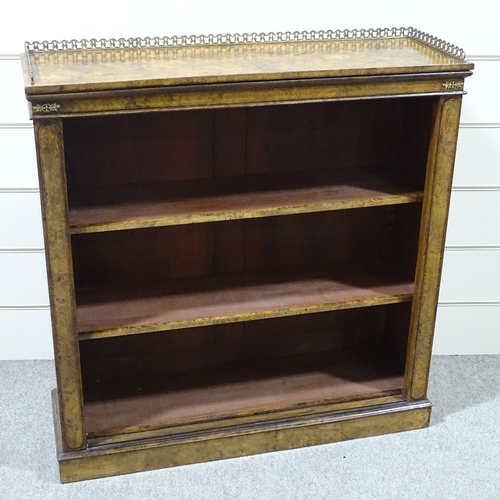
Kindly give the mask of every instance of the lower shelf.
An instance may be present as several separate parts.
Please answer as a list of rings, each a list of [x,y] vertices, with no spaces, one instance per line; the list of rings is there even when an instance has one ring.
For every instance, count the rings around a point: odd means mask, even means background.
[[[160,429],[160,434],[176,434],[265,421],[303,413],[315,413],[335,404],[362,405],[362,399],[390,398],[401,395],[403,384],[403,368],[378,348],[365,352],[353,351],[325,352],[270,359],[260,362],[242,363],[190,371],[184,371],[158,375],[126,378],[122,375],[113,379],[88,381],[85,388],[84,415],[88,438],[104,442],[141,438],[142,433]]]
[[[61,482],[70,482],[168,467],[209,461],[334,442],[423,428],[429,425],[431,405],[428,400],[395,403],[360,409],[312,415],[299,420],[281,420],[269,422],[258,429],[250,429],[243,427],[234,427],[222,432],[208,432],[179,436],[168,436],[161,438],[99,446],[80,451],[68,452],[62,450],[56,391],[53,396],[57,448]]]

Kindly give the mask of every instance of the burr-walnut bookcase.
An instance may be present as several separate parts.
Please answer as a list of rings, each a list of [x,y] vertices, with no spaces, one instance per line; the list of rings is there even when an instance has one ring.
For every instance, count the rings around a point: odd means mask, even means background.
[[[430,406],[426,392],[456,142],[464,80],[473,68],[459,48],[411,28],[397,29],[27,43],[22,60],[37,149],[57,376],[53,400],[60,479],[65,482],[317,444],[425,427],[429,424]]]

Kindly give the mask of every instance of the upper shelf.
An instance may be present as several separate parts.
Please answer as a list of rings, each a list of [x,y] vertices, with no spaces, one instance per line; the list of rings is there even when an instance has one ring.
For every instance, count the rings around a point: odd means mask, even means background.
[[[41,94],[140,88],[197,84],[264,81],[347,76],[362,76],[468,70],[474,67],[465,61],[465,55],[461,49],[413,28],[392,29],[297,32],[258,34],[193,36],[98,40],[39,42],[26,43],[26,53],[23,59],[26,94]]]
[[[371,169],[358,168],[340,172],[318,170],[287,172],[285,178],[282,174],[265,174],[249,176],[238,176],[174,182],[163,185],[150,185],[82,191],[70,197],[69,223],[71,234],[102,232],[106,231],[241,219],[347,209],[420,202],[424,193],[409,180],[397,175],[384,175]]]

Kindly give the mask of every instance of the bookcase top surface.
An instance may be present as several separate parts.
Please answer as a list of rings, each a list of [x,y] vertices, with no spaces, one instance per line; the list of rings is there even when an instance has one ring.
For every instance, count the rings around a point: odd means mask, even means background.
[[[166,86],[218,83],[249,82],[333,77],[366,76],[472,70],[473,65],[465,61],[465,55],[460,48],[409,27],[390,30],[370,30],[238,35],[219,35],[108,40],[92,40],[26,43],[26,52],[22,57],[26,91],[28,95],[106,90],[135,89]]]

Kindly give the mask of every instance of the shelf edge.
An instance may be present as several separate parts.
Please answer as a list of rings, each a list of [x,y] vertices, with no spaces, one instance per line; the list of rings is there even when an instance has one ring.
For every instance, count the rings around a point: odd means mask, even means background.
[[[362,299],[321,304],[317,305],[265,311],[238,314],[227,316],[207,317],[187,320],[118,328],[114,328],[92,331],[85,331],[79,332],[79,340],[87,340],[125,336],[130,335],[190,328],[258,320],[277,318],[281,317],[348,309],[383,305],[387,305],[411,301],[414,293],[405,293],[405,294],[383,297],[375,297],[368,299]]]
[[[238,210],[227,210],[208,213],[199,213],[150,218],[145,217],[138,219],[99,223],[79,224],[70,224],[70,234],[85,234],[123,230],[182,225],[196,223],[204,223],[269,217],[352,209],[418,203],[423,200],[423,192],[413,192],[406,194],[387,196],[376,198],[363,198],[352,200],[335,200],[330,202],[274,207],[267,207],[251,210],[246,209]]]

